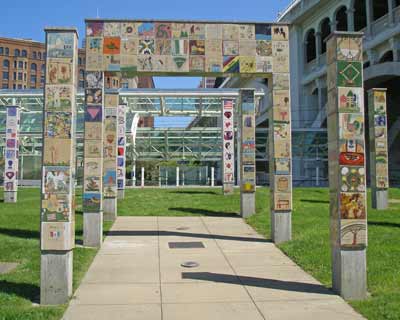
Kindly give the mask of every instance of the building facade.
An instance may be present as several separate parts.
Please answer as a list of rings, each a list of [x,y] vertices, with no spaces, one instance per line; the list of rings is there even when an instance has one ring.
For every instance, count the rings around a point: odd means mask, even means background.
[[[320,141],[319,132],[326,132],[326,114],[327,92],[326,44],[325,40],[332,31],[359,31],[364,32],[364,86],[366,91],[372,88],[388,88],[388,128],[389,162],[390,176],[393,184],[400,184],[400,107],[400,93],[398,89],[400,85],[400,0],[296,0],[280,15],[279,21],[291,23],[291,37],[290,41],[291,61],[292,124],[294,132],[306,130],[307,132],[314,133],[315,137],[310,136],[311,144],[302,149],[304,156],[296,159],[294,165],[295,174],[298,178],[313,182],[318,180],[327,181],[328,173],[327,156],[325,152],[309,157],[315,150]],[[298,148],[294,141],[293,148]],[[367,98],[365,104],[367,110]]]

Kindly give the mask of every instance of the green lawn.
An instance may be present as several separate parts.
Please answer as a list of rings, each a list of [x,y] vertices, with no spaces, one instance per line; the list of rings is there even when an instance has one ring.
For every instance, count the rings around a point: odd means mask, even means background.
[[[38,319],[60,319],[67,305],[52,307],[41,307],[33,305],[39,303],[40,287],[40,257],[39,242],[40,236],[39,232],[40,210],[40,190],[36,189],[19,189],[18,204],[0,203],[0,261],[20,263],[16,270],[6,275],[0,275],[0,320],[17,319],[25,320]],[[75,290],[98,250],[78,247],[74,250],[74,266],[73,281]],[[82,225],[83,221],[81,211],[76,212],[76,236],[78,245],[82,243]],[[78,195],[78,210],[80,210],[81,199]],[[109,228],[111,224],[107,223],[104,228]]]
[[[59,319],[66,307],[32,307],[32,301],[38,301],[39,288],[39,189],[20,189],[18,205],[0,203],[0,261],[17,261],[21,263],[15,272],[0,277],[0,319]],[[371,297],[364,302],[350,302],[356,309],[369,319],[400,319],[400,203],[392,203],[389,210],[383,211],[369,210],[368,284]],[[329,248],[328,209],[328,189],[299,188],[294,190],[293,240],[280,246],[287,255],[327,286],[331,287],[331,273]],[[208,216],[232,216],[239,213],[239,195],[237,190],[234,196],[223,196],[220,189],[202,188],[188,188],[184,189],[135,189],[127,190],[125,200],[118,202],[118,215],[187,216],[201,215]],[[269,239],[269,190],[260,187],[257,191],[257,214],[248,219],[248,223]],[[92,249],[76,248],[74,252],[74,287],[78,284],[96,252]],[[77,239],[81,241],[82,231],[82,214],[78,211],[76,217]],[[390,198],[400,200],[400,189],[391,189]],[[111,225],[107,224],[105,230]]]

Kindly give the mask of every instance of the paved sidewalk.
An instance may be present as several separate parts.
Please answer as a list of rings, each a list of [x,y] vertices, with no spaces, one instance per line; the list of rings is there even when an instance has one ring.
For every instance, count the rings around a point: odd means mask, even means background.
[[[261,237],[240,218],[210,217],[119,217],[116,221],[69,306],[63,319],[97,319],[173,320],[218,319],[222,320],[295,319],[317,319],[330,320],[363,319],[352,308],[296,265],[271,243]],[[170,248],[171,242],[201,242],[205,248]],[[180,265],[188,261],[198,262],[199,266],[194,268],[185,268]]]

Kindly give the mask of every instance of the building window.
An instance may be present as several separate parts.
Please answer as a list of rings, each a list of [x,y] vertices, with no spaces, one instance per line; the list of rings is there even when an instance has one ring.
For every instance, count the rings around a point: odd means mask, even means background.
[[[84,81],[80,80],[82,81],[79,81],[79,88],[84,88]]]
[[[17,74],[15,71],[13,74],[13,80],[17,80]]]
[[[347,8],[344,6],[337,11],[336,15],[337,31],[348,31],[347,11]]]
[[[373,2],[373,19],[376,20],[388,14],[388,1],[376,0],[372,0]]]
[[[9,87],[7,83],[3,83],[2,86],[3,89],[8,89]]]
[[[5,50],[5,55],[7,55],[8,57],[9,53],[9,48],[6,47]]]
[[[19,61],[18,63],[18,67],[19,69],[23,69],[24,65],[23,61]]]
[[[24,50],[22,50],[21,55],[23,57],[27,57],[27,52],[24,48]]]
[[[395,7],[400,6],[400,0],[395,0],[395,4],[394,2]]]
[[[16,70],[17,66],[17,61],[15,59],[14,63],[14,67]]]
[[[354,17],[354,23],[355,31],[359,31],[365,28],[367,25],[366,5],[365,0],[355,0],[354,3],[354,13],[353,11]]]
[[[17,88],[20,89],[22,89],[22,84],[18,84]]]
[[[5,68],[9,68],[9,63],[10,65],[9,60],[8,61],[7,59],[3,61],[3,67]]]
[[[82,63],[82,58],[80,57],[78,57],[78,65],[81,65]]]
[[[3,72],[3,80],[9,80],[9,72]]]
[[[37,67],[36,63],[32,63],[31,66],[31,71],[35,71],[36,72],[37,71]]]
[[[82,78],[84,78],[84,70],[82,69],[80,69],[79,73],[79,77]]]
[[[0,55],[3,55],[4,53],[4,48],[2,47],[0,47]]]
[[[44,73],[45,71],[45,64],[42,64],[41,67],[41,72]]]
[[[393,51],[388,51],[384,54],[383,54],[379,61],[379,63],[392,62],[394,61],[394,58]]]
[[[22,72],[18,72],[18,80],[21,81],[23,80],[23,76]]]
[[[33,59],[37,59],[37,52],[35,51],[33,51],[32,56]]]
[[[41,76],[41,81],[40,79],[41,84],[44,84],[45,80],[45,77],[43,76]]]
[[[19,49],[15,49],[14,52],[14,56],[19,57],[20,55],[20,50]]]
[[[16,87],[16,84],[13,84],[13,88],[15,91]]]
[[[306,55],[306,62],[308,63],[316,59],[316,44],[315,31],[316,30],[312,29],[307,32],[305,47]]]
[[[37,79],[37,76],[35,75],[31,75],[30,78],[30,82],[32,83],[36,83]]]
[[[325,53],[327,48],[326,45],[326,38],[330,35],[331,31],[330,20],[331,19],[327,18],[322,21],[321,26],[320,46],[321,53]]]
[[[38,59],[42,60],[40,59],[42,59],[42,55],[41,52],[38,52]]]

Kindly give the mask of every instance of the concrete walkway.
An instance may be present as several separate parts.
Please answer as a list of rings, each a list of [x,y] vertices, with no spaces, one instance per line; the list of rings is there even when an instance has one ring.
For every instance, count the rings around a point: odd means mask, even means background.
[[[352,308],[296,265],[271,243],[261,237],[240,218],[210,217],[119,217],[77,291],[63,319],[79,319],[148,320],[157,319],[172,320],[219,319],[223,320],[294,319],[317,319],[330,320],[363,319]],[[172,242],[191,242],[195,246],[204,245],[204,248],[170,248]],[[199,266],[194,268],[185,268],[180,265],[188,261],[198,262]]]

